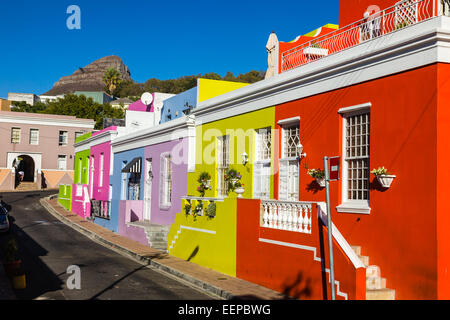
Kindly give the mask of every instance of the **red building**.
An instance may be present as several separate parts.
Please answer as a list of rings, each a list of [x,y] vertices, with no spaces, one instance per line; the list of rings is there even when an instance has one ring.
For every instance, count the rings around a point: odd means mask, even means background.
[[[298,39],[296,47],[279,47],[279,75],[257,88],[262,97],[265,92],[277,92],[276,98],[255,98],[247,104],[258,102],[260,107],[280,100],[276,108],[276,128],[282,132],[275,147],[275,198],[284,202],[273,202],[273,211],[279,213],[283,205],[290,210],[300,210],[300,203],[294,201],[323,202],[326,192],[307,173],[307,169],[317,168],[324,169],[324,156],[341,156],[341,181],[331,183],[331,212],[334,224],[340,233],[334,237],[334,249],[337,299],[450,299],[450,234],[446,229],[450,222],[446,198],[450,192],[450,170],[447,165],[450,154],[450,104],[446,98],[450,92],[450,18],[446,16],[449,2],[429,0],[406,1],[382,0],[375,1],[363,0],[340,0],[340,30],[331,30],[313,39]],[[237,276],[300,298],[320,299],[329,297],[327,229],[315,216],[317,212],[313,206],[311,230],[303,234],[262,227],[262,210],[270,211],[271,202],[259,200],[238,200]],[[384,166],[396,177],[390,187],[383,187],[370,170]],[[286,155],[286,135],[295,143],[301,142],[307,155],[299,161],[294,160],[297,155]],[[354,254],[349,253],[347,244],[353,245]]]

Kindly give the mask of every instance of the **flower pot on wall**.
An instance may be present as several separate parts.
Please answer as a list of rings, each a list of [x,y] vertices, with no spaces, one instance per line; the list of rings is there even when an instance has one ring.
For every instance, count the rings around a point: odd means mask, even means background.
[[[237,195],[238,193],[238,198],[243,198],[242,194],[246,191],[245,190],[243,187],[239,187],[234,190]]]
[[[393,181],[396,177],[395,175],[377,175],[377,179],[381,186],[385,188],[389,188],[391,185]]]
[[[325,179],[326,178],[316,178],[316,180],[317,184],[321,187],[325,187],[326,184]]]

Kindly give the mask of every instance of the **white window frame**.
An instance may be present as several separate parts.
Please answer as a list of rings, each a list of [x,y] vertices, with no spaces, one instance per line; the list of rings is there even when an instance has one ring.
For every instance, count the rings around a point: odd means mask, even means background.
[[[163,153],[160,158],[160,169],[161,173],[160,182],[160,209],[167,209],[171,207],[173,198],[173,159],[170,153]],[[170,162],[170,166],[168,165]]]
[[[20,144],[21,142],[21,128],[17,127],[12,127],[11,130],[11,143],[14,144]],[[14,133],[16,129],[18,132],[18,140],[15,140],[15,135]]]
[[[29,144],[32,145],[39,145],[39,129],[31,128],[30,131],[29,140]],[[34,136],[35,140],[35,141],[33,141],[33,133],[37,133],[37,135],[35,138]],[[34,143],[32,142],[36,142]]]
[[[58,161],[57,166],[58,170],[67,170],[67,155],[58,155]],[[60,159],[64,159],[64,168],[61,168],[60,165]]]
[[[218,167],[217,174],[217,198],[224,198],[228,197],[228,188],[227,183],[225,180],[225,176],[229,169],[230,145],[230,136],[228,135],[217,137],[217,169]]]
[[[298,139],[300,144],[300,117],[296,117],[292,118],[279,121],[278,124],[281,125],[282,137],[281,155],[282,157],[279,162],[280,166],[279,182],[279,194],[278,196],[279,200],[294,201],[299,201],[299,175],[300,171],[299,168],[298,153],[298,149],[296,149],[295,154],[297,156],[286,156],[286,152],[287,136],[286,134],[288,130],[294,127],[298,127]],[[282,181],[283,177],[282,175],[285,168],[286,170],[286,190],[283,190],[282,185],[284,182]]]
[[[342,185],[341,204],[336,207],[338,213],[344,213],[370,214],[371,210],[370,205],[370,193],[369,180],[367,190],[368,196],[368,200],[354,200],[348,199],[348,163],[346,158],[347,138],[347,122],[349,117],[365,114],[369,113],[369,145],[368,168],[370,168],[370,135],[371,119],[370,115],[371,107],[371,102],[359,105],[353,106],[340,109],[338,112],[343,117],[342,136]]]
[[[271,127],[266,127],[255,130],[255,160],[253,168],[253,198],[258,199],[269,199],[271,195],[271,178],[272,174],[271,170],[272,158],[273,136]],[[262,143],[267,142],[267,137],[263,137],[268,134],[269,135],[270,143],[269,154],[267,155],[262,149],[263,146]]]
[[[99,187],[103,187],[103,183],[104,167],[104,153],[101,153],[100,156],[100,168],[99,172],[98,183]]]

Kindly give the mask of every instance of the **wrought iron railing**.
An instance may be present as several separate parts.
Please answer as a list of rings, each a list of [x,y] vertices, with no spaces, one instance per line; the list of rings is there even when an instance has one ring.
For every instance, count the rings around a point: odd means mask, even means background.
[[[91,212],[93,217],[98,217],[108,219],[110,218],[110,201],[92,200],[91,202]]]
[[[430,19],[439,15],[448,14],[450,0],[404,0],[399,2],[394,6],[390,7],[351,24],[288,50],[282,53],[281,58],[281,73],[309,63],[365,42]]]

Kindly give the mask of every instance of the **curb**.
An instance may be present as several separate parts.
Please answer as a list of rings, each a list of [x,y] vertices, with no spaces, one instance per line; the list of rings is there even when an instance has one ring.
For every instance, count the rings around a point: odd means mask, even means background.
[[[220,299],[225,300],[230,300],[238,298],[234,294],[210,284],[202,280],[188,275],[173,268],[155,261],[151,258],[140,255],[128,249],[106,240],[95,233],[71,221],[65,217],[60,215],[46,200],[50,200],[58,197],[58,195],[53,195],[40,199],[41,205],[51,214],[56,218],[89,238],[106,247],[112,250],[128,257],[142,264],[149,266],[166,274],[172,276],[189,284],[199,290],[203,291]]]

